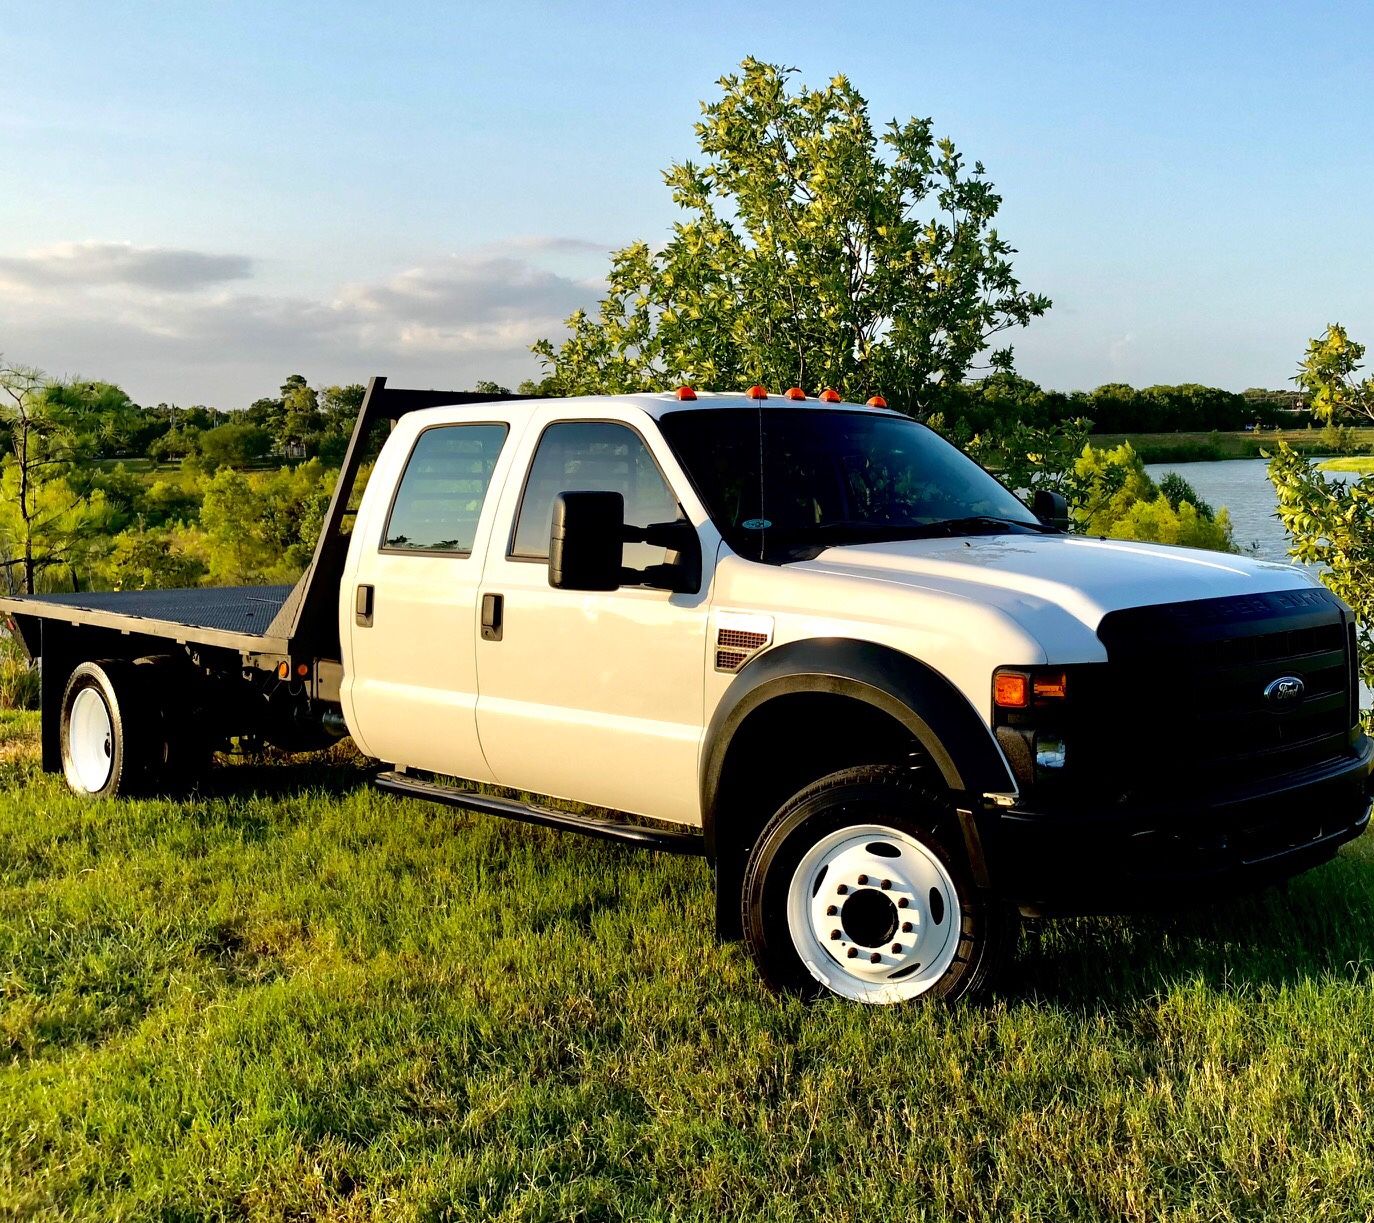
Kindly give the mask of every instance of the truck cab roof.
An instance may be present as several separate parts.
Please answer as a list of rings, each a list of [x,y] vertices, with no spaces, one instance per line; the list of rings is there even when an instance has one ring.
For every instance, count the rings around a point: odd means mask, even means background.
[[[770,393],[766,398],[755,399],[742,392],[717,392],[694,390],[692,399],[680,398],[677,390],[609,395],[509,399],[501,403],[502,414],[521,416],[546,407],[552,402],[557,402],[561,413],[574,417],[581,415],[595,416],[611,403],[639,409],[655,421],[674,411],[687,410],[755,409],[767,411],[781,409],[839,410],[889,416],[903,415],[890,409],[842,401],[823,401],[812,395],[802,399],[788,399],[783,394]],[[456,400],[452,406],[437,402],[431,410],[436,416],[454,406],[472,406],[465,400]]]

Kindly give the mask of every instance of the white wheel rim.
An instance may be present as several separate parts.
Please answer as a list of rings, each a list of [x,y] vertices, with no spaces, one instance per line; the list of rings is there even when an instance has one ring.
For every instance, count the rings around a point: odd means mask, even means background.
[[[80,788],[89,793],[98,793],[108,782],[113,765],[113,726],[109,710],[101,693],[95,687],[85,687],[76,694],[70,710],[68,730],[68,755],[70,770]]]
[[[850,826],[825,836],[809,849],[796,868],[788,889],[788,921],[795,948],[814,977],[836,994],[851,1000],[877,1004],[897,1003],[921,995],[941,979],[956,957],[963,918],[958,894],[947,868],[932,850],[913,837],[890,827],[875,824]]]

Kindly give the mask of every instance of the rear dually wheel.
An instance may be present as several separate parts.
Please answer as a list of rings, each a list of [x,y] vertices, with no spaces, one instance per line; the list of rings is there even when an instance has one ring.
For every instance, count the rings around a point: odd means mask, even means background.
[[[64,775],[69,787],[76,793],[93,796],[127,794],[136,791],[146,778],[151,739],[145,719],[141,718],[138,690],[129,664],[120,660],[79,663],[68,680],[61,708],[61,755]]]

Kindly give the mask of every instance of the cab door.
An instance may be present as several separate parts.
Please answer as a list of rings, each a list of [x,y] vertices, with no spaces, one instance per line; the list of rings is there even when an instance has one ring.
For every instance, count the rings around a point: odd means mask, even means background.
[[[404,421],[391,441],[402,441],[401,429],[415,432],[398,466],[385,454],[374,473],[360,513],[342,598],[351,651],[343,699],[347,722],[366,752],[387,762],[475,780],[493,780],[479,745],[475,716],[477,685],[475,646],[482,561],[497,491],[507,469],[509,425],[504,421],[477,420],[424,425]]]
[[[603,420],[560,420],[553,405],[531,422],[499,515],[510,535],[491,542],[481,593],[483,602],[500,620],[498,632],[489,625],[477,641],[478,723],[482,747],[497,781],[507,786],[682,823],[700,822],[697,765],[703,730],[704,673],[710,581],[719,540],[649,418],[611,415]],[[702,534],[703,574],[700,589],[687,595],[632,585],[608,592],[559,591],[548,584],[547,560],[553,499],[562,491],[618,491],[624,498],[627,525],[644,526],[685,516]],[[626,543],[623,564],[636,569],[665,561],[665,549]]]

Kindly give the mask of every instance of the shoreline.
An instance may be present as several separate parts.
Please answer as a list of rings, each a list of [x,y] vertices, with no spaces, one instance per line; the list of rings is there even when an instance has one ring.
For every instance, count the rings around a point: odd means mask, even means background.
[[[1347,432],[1354,450],[1340,451],[1322,436],[1324,430],[1303,428],[1290,430],[1239,432],[1116,433],[1090,434],[1089,441],[1094,447],[1111,448],[1128,442],[1145,464],[1205,462],[1265,458],[1263,451],[1272,451],[1280,440],[1285,442],[1305,457],[1321,460],[1342,459],[1374,459],[1374,427],[1352,429]]]

